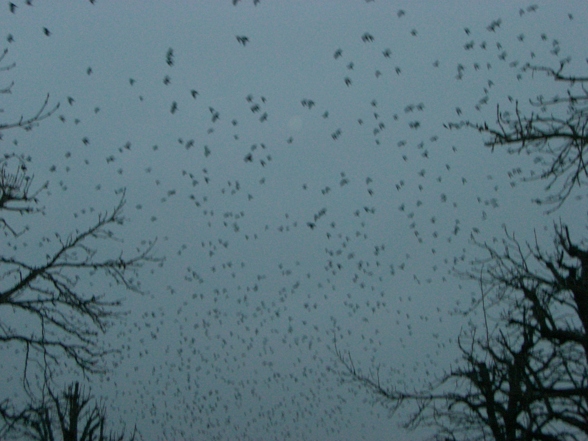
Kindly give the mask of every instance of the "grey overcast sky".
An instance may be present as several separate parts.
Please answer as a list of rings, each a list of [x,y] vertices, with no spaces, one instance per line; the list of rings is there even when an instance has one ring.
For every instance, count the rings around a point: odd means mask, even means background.
[[[62,103],[57,113],[31,131],[4,131],[1,151],[29,154],[36,183],[49,182],[45,216],[30,220],[30,243],[49,231],[66,233],[90,224],[119,201],[119,189],[126,188],[128,222],[121,230],[125,252],[131,253],[141,241],[157,238],[156,254],[167,258],[163,266],[145,269],[142,279],[145,296],[124,292],[95,279],[98,290],[123,298],[128,315],[101,339],[122,350],[123,358],[108,360],[112,373],[87,380],[96,394],[107,398],[113,424],[137,425],[146,440],[406,440],[421,435],[400,430],[401,415],[392,417],[366,393],[339,384],[333,352],[333,337],[364,371],[380,365],[382,378],[417,386],[446,370],[458,355],[456,340],[461,328],[480,317],[455,314],[479,294],[478,287],[455,278],[450,271],[478,255],[469,238],[487,242],[503,237],[503,224],[523,241],[550,231],[552,223],[560,219],[583,232],[587,201],[578,194],[552,215],[530,201],[543,191],[544,183],[519,181],[534,171],[532,158],[489,151],[476,131],[447,131],[442,124],[463,119],[494,122],[497,103],[509,110],[509,95],[527,107],[528,99],[565,91],[544,76],[520,72],[525,61],[557,67],[560,59],[571,56],[570,72],[585,73],[588,12],[585,1],[538,1],[536,11],[530,3],[513,1],[299,1],[253,0],[167,1],[31,1],[13,1],[18,7],[10,14],[8,1],[0,7],[0,35],[9,51],[3,63],[17,66],[1,76],[2,86],[15,82],[11,95],[2,95],[2,122],[36,113],[48,92],[51,104]],[[6,361],[0,366],[18,399],[21,364]],[[169,48],[173,51],[173,66],[165,62]],[[518,167],[523,174],[508,177]]]

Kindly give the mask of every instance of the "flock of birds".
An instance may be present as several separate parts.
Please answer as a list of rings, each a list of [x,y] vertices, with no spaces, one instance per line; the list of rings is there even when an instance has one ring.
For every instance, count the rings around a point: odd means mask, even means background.
[[[350,352],[365,370],[381,364],[404,372],[398,382],[420,382],[444,369],[461,325],[447,316],[469,305],[470,295],[453,277],[452,269],[467,264],[469,239],[491,240],[483,235],[504,221],[494,215],[516,189],[525,161],[512,160],[510,168],[481,174],[462,158],[467,149],[476,148],[481,157],[480,170],[490,156],[481,146],[461,146],[458,133],[443,131],[443,120],[493,118],[496,102],[504,102],[504,79],[515,87],[531,77],[519,69],[527,60],[560,58],[560,42],[533,29],[510,40],[500,18],[479,29],[472,26],[461,30],[457,65],[447,66],[441,53],[422,60],[423,73],[406,61],[407,51],[383,28],[352,35],[324,54],[328,66],[327,93],[302,93],[295,103],[286,103],[298,113],[285,130],[276,88],[260,92],[258,86],[234,98],[189,81],[178,67],[187,55],[174,46],[162,52],[155,72],[118,79],[116,102],[125,110],[128,126],[158,135],[152,143],[126,126],[119,131],[128,137],[113,144],[100,124],[120,125],[106,117],[116,107],[109,100],[91,102],[85,92],[68,91],[58,116],[29,132],[12,132],[15,146],[32,145],[45,130],[64,132],[67,142],[32,165],[38,178],[50,180],[49,200],[63,198],[78,207],[72,214],[47,207],[59,221],[52,229],[87,224],[112,201],[112,190],[126,187],[130,223],[121,230],[127,244],[151,234],[159,237],[159,251],[167,257],[163,268],[153,268],[142,282],[147,294],[139,299],[124,295],[131,314],[110,332],[123,355],[112,363],[112,372],[93,385],[111,396],[112,413],[147,433],[153,430],[162,439],[367,439],[377,430],[375,421],[389,428],[386,409],[368,405],[362,392],[340,384],[333,342]],[[399,103],[391,90],[394,84],[415,87],[415,82],[440,79],[438,87],[469,87],[478,97],[472,103],[425,96]],[[399,10],[394,12],[407,41],[419,45],[418,12]],[[85,67],[86,87],[100,88],[105,60],[96,60],[96,65]],[[257,38],[240,33],[231,39],[236,51],[254,50]],[[520,9],[519,19],[538,12],[536,5]],[[92,198],[69,194],[92,185]],[[138,126],[156,120],[159,126],[152,131]],[[8,10],[16,16],[23,11],[12,1]],[[19,39],[15,31],[6,38],[16,48]],[[56,33],[43,26],[43,36],[56,39]],[[540,50],[524,52],[530,39]],[[357,417],[370,412],[365,428]],[[418,340],[418,357],[411,349]],[[513,59],[510,50],[525,59]],[[392,357],[403,353],[406,361]]]

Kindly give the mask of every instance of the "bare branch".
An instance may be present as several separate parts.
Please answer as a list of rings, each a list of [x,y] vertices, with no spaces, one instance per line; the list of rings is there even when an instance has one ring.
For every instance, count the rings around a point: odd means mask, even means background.
[[[563,62],[558,70],[546,67],[526,65],[523,70],[546,73],[556,81],[568,83],[568,89],[565,97],[556,97],[546,100],[541,96],[529,103],[534,107],[539,108],[539,112],[524,113],[516,101],[513,118],[509,112],[504,112],[497,106],[495,126],[490,126],[487,122],[479,123],[463,121],[443,125],[449,129],[472,128],[490,137],[484,143],[493,150],[498,147],[506,147],[508,153],[515,154],[525,153],[534,156],[534,161],[540,168],[539,173],[524,177],[522,181],[537,180],[546,181],[547,196],[534,200],[539,204],[553,205],[549,212],[559,209],[575,189],[588,184],[587,148],[588,136],[588,92],[582,84],[588,81],[586,77],[562,75],[562,70],[567,63]],[[577,84],[581,85],[581,93],[576,93],[571,89]],[[557,183],[559,188],[553,188]]]
[[[566,225],[555,225],[554,248],[550,253],[543,251],[538,244],[520,244],[512,233],[505,231],[502,250],[485,243],[476,243],[489,257],[476,260],[470,270],[456,274],[481,284],[482,296],[473,306],[483,308],[484,316],[482,338],[477,338],[475,325],[462,332],[458,344],[462,355],[461,362],[438,380],[421,390],[409,390],[399,381],[390,380],[387,386],[382,384],[378,371],[365,373],[352,358],[350,353],[340,350],[335,340],[335,355],[342,368],[339,374],[342,381],[365,390],[394,413],[402,407],[410,411],[404,427],[430,426],[436,429],[435,439],[517,441],[522,439],[575,441],[588,436],[588,312],[588,250],[584,244],[573,241]],[[488,328],[489,316],[486,311],[496,310],[493,329]]]
[[[20,342],[35,350],[47,349],[49,358],[56,360],[59,352],[64,353],[84,370],[101,371],[100,360],[108,351],[97,346],[96,337],[107,330],[111,324],[121,313],[117,311],[121,304],[119,300],[107,300],[103,293],[84,293],[77,286],[82,274],[91,277],[100,272],[125,289],[141,293],[141,288],[137,281],[137,271],[147,262],[160,262],[152,254],[154,242],[129,258],[119,255],[113,258],[97,259],[97,250],[89,244],[88,240],[116,240],[116,236],[107,228],[111,225],[118,225],[124,222],[122,211],[125,202],[123,196],[112,212],[99,215],[97,222],[85,231],[79,232],[58,243],[59,247],[52,255],[48,255],[45,263],[41,265],[30,265],[16,258],[0,256],[0,279],[6,280],[0,292],[0,307],[9,307],[15,315],[43,324],[45,328],[23,335],[0,319],[0,341]]]

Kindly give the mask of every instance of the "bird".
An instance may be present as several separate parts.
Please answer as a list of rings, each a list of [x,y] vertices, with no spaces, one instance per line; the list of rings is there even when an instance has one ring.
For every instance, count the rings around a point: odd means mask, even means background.
[[[342,49],[337,49],[334,54],[334,58],[336,59],[342,56]]]
[[[236,36],[237,41],[244,46],[249,42],[249,38],[246,36]]]
[[[363,34],[361,38],[362,38],[362,41],[367,43],[368,42],[372,42],[374,41],[374,37],[370,34],[367,32]]]
[[[195,100],[197,96],[198,95],[198,91],[197,91],[193,89],[192,88],[191,93],[192,96]]]
[[[9,6],[10,12],[14,14],[16,11],[17,7],[18,6],[11,2],[10,1]]]
[[[51,32],[48,28],[44,27],[43,26],[43,31],[46,36],[50,36],[51,34]]]

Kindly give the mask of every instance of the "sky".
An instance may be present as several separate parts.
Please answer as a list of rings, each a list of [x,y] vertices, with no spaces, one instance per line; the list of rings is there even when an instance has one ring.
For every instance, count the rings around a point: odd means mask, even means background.
[[[1,151],[27,154],[36,183],[50,182],[42,198],[47,214],[27,220],[29,243],[49,232],[67,233],[95,222],[100,214],[116,206],[124,187],[126,224],[117,231],[124,241],[105,245],[104,252],[131,254],[144,241],[157,239],[155,254],[166,259],[162,265],[147,266],[140,275],[144,294],[128,293],[104,279],[93,279],[94,288],[124,300],[126,315],[100,339],[123,354],[106,360],[110,373],[85,379],[96,395],[106,398],[113,424],[136,425],[146,440],[404,440],[427,435],[427,431],[409,434],[397,426],[403,420],[364,391],[340,382],[333,341],[365,372],[376,372],[390,384],[419,388],[450,368],[459,356],[456,338],[469,322],[479,323],[479,312],[459,314],[481,295],[477,285],[454,276],[480,254],[471,239],[491,243],[504,237],[504,227],[522,241],[535,238],[549,245],[554,220],[566,222],[581,235],[586,204],[580,191],[554,214],[530,201],[544,192],[544,182],[521,182],[518,178],[538,171],[531,157],[485,148],[483,136],[473,130],[447,130],[442,124],[461,120],[494,122],[497,104],[512,112],[509,96],[529,110],[529,98],[566,92],[564,88],[541,75],[520,71],[526,61],[557,68],[560,59],[571,56],[570,72],[585,73],[588,11],[582,1],[507,2],[342,0],[338,1],[176,1],[34,1],[0,5],[0,37],[9,51],[3,63],[17,66],[0,74],[0,85],[15,83],[11,94],[2,95],[2,123],[36,113],[49,93],[49,106],[61,104],[56,113],[30,131],[15,129],[2,133]],[[17,399],[21,366],[16,356],[0,365]],[[75,373],[62,376],[64,382],[81,377]]]

